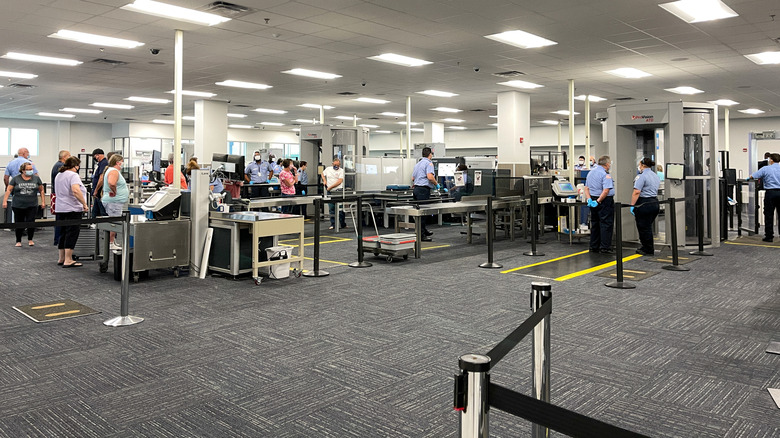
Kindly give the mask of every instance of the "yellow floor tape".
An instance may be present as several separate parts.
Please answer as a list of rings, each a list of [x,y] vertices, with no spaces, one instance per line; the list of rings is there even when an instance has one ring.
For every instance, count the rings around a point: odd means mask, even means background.
[[[760,247],[773,248],[780,248],[780,246],[768,245],[757,244],[745,243],[730,242],[726,241],[725,244],[735,245],[748,246]]]
[[[584,275],[604,269],[616,265],[616,260],[611,262],[607,263],[583,270],[562,276],[554,279],[556,281],[564,281]],[[623,258],[623,263],[643,256],[639,254],[636,254]]]
[[[333,261],[322,259],[320,257],[320,262],[330,263],[344,266],[348,266],[350,264],[341,262]],[[306,260],[314,260],[313,258],[305,257],[303,258]]]
[[[515,268],[503,271],[501,271],[502,274],[509,273],[520,270],[549,263],[580,255],[588,253],[588,250],[583,251],[568,255],[548,260],[536,263]]]

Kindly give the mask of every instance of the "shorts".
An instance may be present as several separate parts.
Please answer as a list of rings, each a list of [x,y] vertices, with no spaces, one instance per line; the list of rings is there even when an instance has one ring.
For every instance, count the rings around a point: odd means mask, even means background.
[[[122,216],[122,212],[125,205],[124,203],[104,203],[104,206],[107,216],[112,217],[118,217]]]

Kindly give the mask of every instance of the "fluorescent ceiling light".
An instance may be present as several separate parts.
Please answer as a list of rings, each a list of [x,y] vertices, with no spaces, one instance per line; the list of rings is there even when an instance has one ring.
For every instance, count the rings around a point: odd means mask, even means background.
[[[195,121],[195,117],[193,116],[182,116],[182,120],[191,121]]]
[[[394,117],[405,117],[406,115],[405,113],[387,112],[383,112],[378,115],[380,115]]]
[[[92,109],[70,108],[66,108],[68,107],[59,109],[59,111],[68,112],[78,113],[93,114],[99,114],[103,112],[100,110]]]
[[[74,66],[84,63],[80,61],[69,59],[27,54],[15,52],[9,52],[2,56],[4,58],[25,61],[59,65]]]
[[[360,97],[352,100],[366,103],[385,104],[390,102],[391,101],[380,99],[364,97]]]
[[[284,126],[284,123],[274,122],[260,122],[261,125],[270,126]]]
[[[361,120],[361,118],[355,118],[352,116],[337,116],[333,117],[333,118],[341,120]]]
[[[633,68],[620,68],[612,70],[605,72],[613,75],[625,78],[629,78],[633,79],[645,77],[652,76],[652,75],[643,71]]]
[[[291,131],[300,132],[300,128],[292,128]]]
[[[385,130],[377,130],[373,132],[379,134],[389,134],[393,133],[393,131]]]
[[[155,16],[197,24],[211,26],[232,20],[218,15],[150,0],[135,0],[135,2],[121,7],[123,9]]]
[[[0,71],[0,77],[16,78],[27,79],[32,79],[38,77],[38,75],[25,73],[21,73],[4,71]]]
[[[740,103],[729,99],[718,99],[720,100],[712,101],[707,102],[709,103],[721,106],[730,106],[739,104]]]
[[[311,119],[296,119],[292,121],[294,121],[300,123],[310,123],[312,124],[317,123],[317,122]]]
[[[118,109],[122,109],[129,110],[134,108],[134,106],[130,105],[122,104],[118,104],[104,103],[96,102],[89,105],[91,106],[105,108]]]
[[[569,111],[567,110],[557,110],[550,113],[556,114],[568,116],[569,115]],[[580,113],[576,112],[573,112],[574,115],[579,115]]]
[[[210,98],[215,96],[218,94],[207,92],[193,91],[187,90],[183,90],[182,89],[181,94],[185,96],[202,97]],[[171,90],[166,93],[170,94],[175,94],[175,90]]]
[[[497,84],[501,85],[524,89],[532,89],[544,87],[543,85],[533,83],[525,81],[517,80],[508,81],[499,83]]]
[[[427,95],[439,97],[451,97],[458,96],[458,94],[449,92],[434,90],[423,90],[425,91],[418,92],[416,93]]]
[[[764,52],[755,54],[745,55],[745,57],[755,63],[760,65],[775,64],[780,64],[780,51],[776,51],[772,52]]]
[[[447,128],[451,129],[460,130],[465,130],[468,128],[461,126],[448,126]]]
[[[410,122],[409,125],[414,126],[416,126],[420,124],[419,122]],[[397,124],[402,125],[407,125],[407,122],[396,122]]]
[[[674,2],[659,4],[662,8],[688,23],[693,23],[709,21],[738,16],[738,14],[721,1],[717,0],[680,0]]]
[[[422,128],[411,128],[410,130],[413,132],[424,132],[424,129]]]
[[[231,113],[227,113],[227,117],[232,118],[245,118],[248,116],[244,114]]]
[[[152,120],[152,123],[161,124],[165,124],[172,125],[176,123],[172,120],[160,119],[156,119]]]
[[[554,125],[559,125],[559,122],[555,120],[543,120],[539,122],[543,124]]]
[[[430,110],[436,111],[452,113],[456,113],[464,111],[462,110],[453,108],[441,107],[435,107],[437,108],[433,108]]]
[[[255,127],[250,125],[236,124],[230,124],[229,123],[228,128],[241,129],[255,129]]]
[[[36,114],[39,116],[49,117],[70,118],[74,118],[75,116],[74,114],[56,113],[40,112]]]
[[[489,118],[498,118],[498,115],[489,115]]]
[[[465,121],[463,119],[449,118],[445,118],[440,120],[450,123],[461,123]]]
[[[282,73],[321,79],[334,79],[342,77],[341,75],[311,70],[307,69],[295,68],[287,71],[282,71]]]
[[[740,110],[738,111],[746,114],[750,114],[754,115],[764,113],[764,111],[759,109],[753,108],[749,108],[751,109]]]
[[[591,102],[599,102],[607,100],[608,99],[592,95],[580,95],[573,98],[581,101],[585,101],[586,99]]]
[[[491,124],[490,124],[487,126],[498,127],[498,123],[493,123]]]
[[[126,48],[130,49],[142,46],[145,44],[140,42],[131,40],[109,37],[81,32],[66,30],[60,30],[56,33],[49,35],[49,37],[74,41],[82,43],[102,46],[107,47],[111,47]]]
[[[368,124],[361,124],[357,126],[369,128],[379,128],[379,126],[378,125]]]
[[[336,107],[325,105],[313,104],[309,103],[305,103],[297,106],[308,108],[317,109],[323,108],[328,110],[333,109]]]
[[[124,100],[140,102],[166,104],[171,102],[171,100],[158,98],[150,98],[144,97],[133,96],[129,97],[124,99]]]
[[[217,84],[215,85],[234,87],[252,89],[260,89],[262,90],[272,88],[272,86],[266,84],[246,82],[242,81],[232,80],[228,80],[214,83]]]
[[[288,111],[282,110],[271,109],[263,108],[257,108],[252,111],[263,113],[276,114],[286,114],[287,112]]]
[[[485,38],[497,41],[517,47],[527,49],[548,46],[557,44],[558,43],[521,30],[514,30],[485,36]]]
[[[677,88],[664,89],[667,91],[678,94],[692,95],[693,94],[703,93],[705,91],[691,87],[685,86],[675,87]]]
[[[415,67],[425,65],[432,64],[432,62],[420,59],[405,56],[392,53],[387,53],[379,55],[370,57],[367,58],[370,59],[404,66]]]

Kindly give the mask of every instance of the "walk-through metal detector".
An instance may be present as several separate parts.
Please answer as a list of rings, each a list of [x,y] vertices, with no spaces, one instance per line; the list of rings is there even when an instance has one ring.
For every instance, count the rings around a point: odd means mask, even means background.
[[[339,156],[345,171],[345,180],[344,185],[346,189],[354,189],[356,185],[356,170],[357,158],[368,155],[369,129],[362,127],[332,126],[316,125],[314,126],[302,126],[300,133],[300,157],[310,165],[316,164],[317,194],[322,194],[323,187],[320,183],[320,176],[324,168],[331,165],[334,156]],[[310,184],[315,182],[310,179]]]
[[[663,198],[684,198],[698,194],[703,195],[704,211],[705,245],[717,247],[720,243],[720,229],[717,138],[717,105],[702,103],[670,102],[659,103],[613,105],[608,108],[607,133],[609,146],[608,153],[612,160],[611,174],[615,182],[616,192],[615,202],[630,203],[634,179],[637,175],[637,166],[641,158],[648,156],[662,166],[666,163],[683,163],[685,167],[685,179],[681,181],[666,178],[662,184]],[[696,203],[694,199],[686,200],[684,207],[677,205],[677,228],[678,242],[693,245],[697,243],[697,228]],[[623,214],[623,240],[636,240],[638,236],[633,215]],[[670,219],[665,217],[666,243],[670,242]]]

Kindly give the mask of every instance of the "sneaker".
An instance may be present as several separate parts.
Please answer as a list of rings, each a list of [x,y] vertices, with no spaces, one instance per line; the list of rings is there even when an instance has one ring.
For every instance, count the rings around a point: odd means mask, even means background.
[[[762,241],[767,242],[773,242],[773,237],[766,237],[762,239]]]
[[[112,242],[110,245],[110,250],[114,251],[115,250],[120,250],[122,249],[121,245],[117,244],[116,242]]]
[[[599,250],[600,253],[605,254],[615,254],[615,252],[613,249],[609,248],[603,248]]]
[[[434,233],[430,231],[426,231],[422,234],[424,234],[424,236],[429,237],[433,235]]]
[[[591,253],[598,253],[601,251],[598,249],[590,248],[589,251]]]
[[[423,236],[420,240],[423,242],[432,242],[432,238],[431,238],[427,236]]]
[[[334,230],[335,227],[332,225],[327,229],[332,230]]]
[[[636,254],[645,255],[655,255],[652,253],[647,252],[640,248],[636,250]]]

